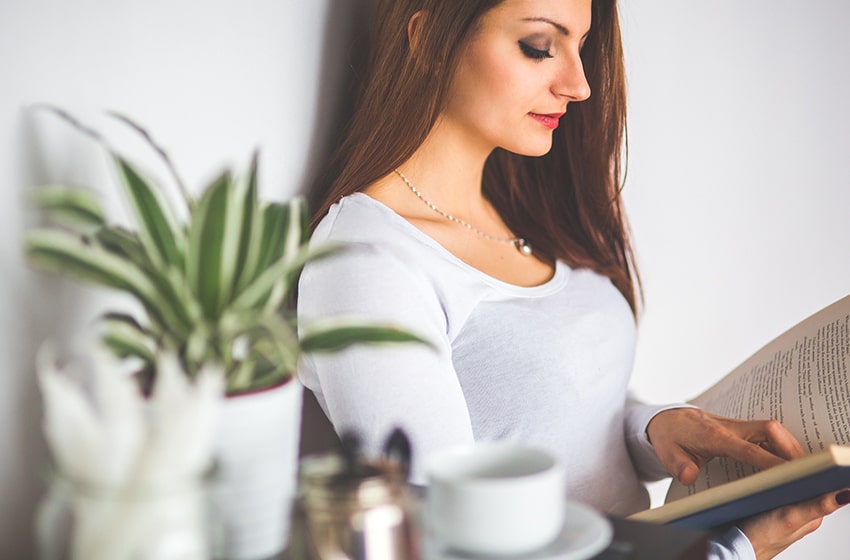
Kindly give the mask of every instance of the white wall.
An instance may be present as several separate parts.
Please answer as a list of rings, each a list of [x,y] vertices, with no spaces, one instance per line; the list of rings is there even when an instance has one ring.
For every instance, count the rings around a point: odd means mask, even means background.
[[[641,325],[634,385],[643,398],[662,403],[695,396],[765,343],[806,316],[850,292],[850,35],[846,33],[850,4],[841,0],[801,2],[770,0],[645,0],[621,3],[630,91],[630,159],[626,196],[645,284],[646,306]],[[829,518],[821,532],[802,541],[782,555],[782,559],[830,557],[829,551],[850,549],[849,510]]]
[[[262,148],[261,191],[265,198],[283,199],[300,190],[318,163],[340,95],[339,75],[346,60],[353,21],[358,21],[363,2],[352,0],[279,1],[271,0],[186,2],[117,0],[0,0],[0,210],[0,355],[4,356],[0,397],[0,558],[32,558],[35,554],[31,527],[36,500],[42,491],[41,473],[46,461],[40,430],[40,406],[32,371],[34,349],[47,335],[64,335],[80,328],[106,300],[76,285],[27,271],[20,255],[21,233],[39,220],[23,201],[29,188],[47,181],[69,181],[96,186],[117,210],[121,210],[103,151],[47,114],[33,114],[26,106],[43,101],[57,104],[106,131],[124,153],[147,164],[153,177],[168,178],[162,168],[139,141],[102,116],[104,109],[116,109],[138,119],[169,150],[187,182],[196,189],[224,165],[245,166],[254,147]]]

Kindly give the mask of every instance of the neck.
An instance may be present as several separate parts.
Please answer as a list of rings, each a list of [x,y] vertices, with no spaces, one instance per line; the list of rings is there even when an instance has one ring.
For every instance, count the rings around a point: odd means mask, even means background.
[[[423,143],[406,162],[389,177],[385,177],[375,190],[387,189],[395,193],[390,198],[396,200],[391,205],[409,219],[433,221],[436,213],[449,222],[463,227],[450,235],[442,234],[446,240],[452,239],[449,245],[458,246],[457,237],[458,233],[464,239],[460,246],[469,246],[469,234],[491,242],[510,243],[524,256],[532,256],[532,249],[518,232],[511,231],[505,224],[497,209],[484,197],[482,190],[483,169],[487,158],[494,148],[463,134],[463,130],[450,126],[443,121],[437,124]],[[406,197],[400,196],[398,178],[410,192]],[[416,202],[411,202],[410,194],[418,198]]]
[[[483,197],[481,189],[484,165],[488,156],[493,151],[493,146],[470,142],[461,131],[448,125],[443,121],[438,121],[424,142],[416,151],[401,167],[405,174],[427,195],[454,211],[471,217],[486,211],[487,205]]]

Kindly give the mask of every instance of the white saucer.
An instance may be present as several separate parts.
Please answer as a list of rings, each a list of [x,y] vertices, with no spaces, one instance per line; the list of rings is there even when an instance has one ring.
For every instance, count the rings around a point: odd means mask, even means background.
[[[498,558],[498,560],[586,560],[603,551],[612,541],[613,529],[609,521],[595,510],[576,502],[568,501],[564,526],[560,535],[549,545],[535,552],[517,556],[513,555],[496,557],[482,556],[446,549],[429,537],[425,539],[425,560],[482,560],[486,558]]]

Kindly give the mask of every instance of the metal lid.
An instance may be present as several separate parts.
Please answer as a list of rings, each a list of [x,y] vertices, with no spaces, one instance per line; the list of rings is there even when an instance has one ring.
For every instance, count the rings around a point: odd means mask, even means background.
[[[341,506],[348,510],[374,507],[397,501],[403,489],[404,478],[402,471],[396,463],[385,461],[370,462],[360,461],[352,465],[348,463],[336,454],[306,456],[301,462],[300,476],[302,496],[309,506],[321,508],[326,506],[337,508]]]

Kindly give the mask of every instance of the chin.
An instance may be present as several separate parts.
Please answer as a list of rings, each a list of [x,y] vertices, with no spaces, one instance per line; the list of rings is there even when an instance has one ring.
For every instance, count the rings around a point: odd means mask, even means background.
[[[524,156],[533,157],[539,157],[548,154],[552,147],[552,140],[551,137],[545,142],[529,143],[518,145],[504,146],[504,149],[513,153]]]

